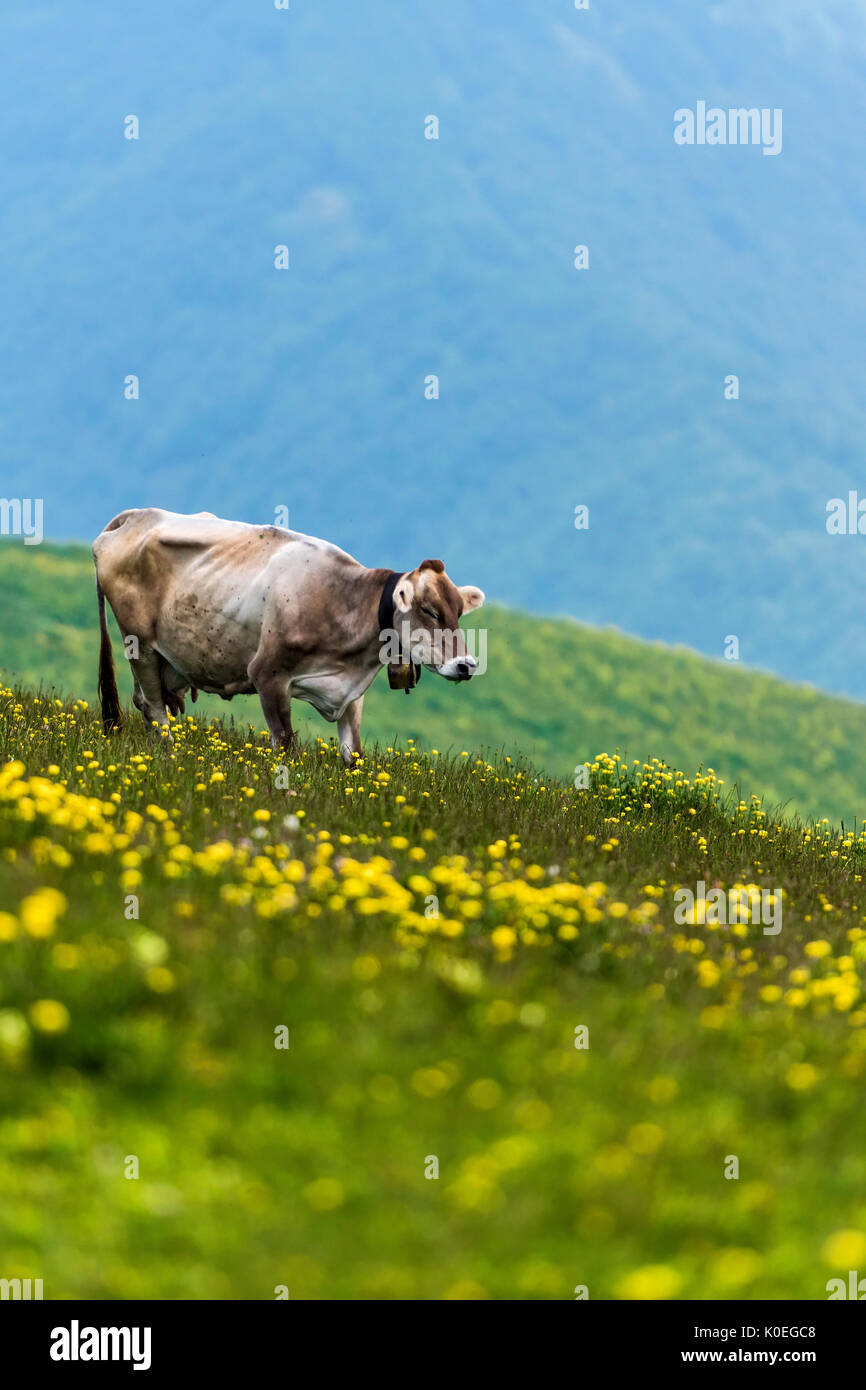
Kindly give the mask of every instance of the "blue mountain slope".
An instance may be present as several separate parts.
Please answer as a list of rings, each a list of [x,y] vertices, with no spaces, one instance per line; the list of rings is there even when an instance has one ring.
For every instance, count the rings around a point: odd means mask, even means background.
[[[0,401],[3,496],[43,496],[48,534],[87,539],[120,507],[151,502],[265,520],[287,505],[293,526],[330,537],[369,563],[406,566],[440,553],[457,580],[478,582],[499,599],[721,654],[726,635],[738,635],[744,661],[837,691],[866,696],[861,590],[866,538],[827,536],[825,502],[866,484],[860,444],[865,433],[862,112],[866,19],[855,1],[626,4],[444,2],[432,7],[294,1],[288,13],[248,0],[71,7],[36,2],[3,19]],[[783,108],[783,152],[773,159],[750,147],[677,147],[673,111],[698,103]],[[291,269],[274,270],[274,246],[289,245]],[[740,400],[723,399],[726,374],[740,376]],[[590,530],[574,530],[574,507],[590,506]],[[590,247],[589,270],[573,269],[575,244]],[[123,381],[139,375],[141,399],[124,400]],[[140,140],[122,138],[128,114],[140,118]],[[439,375],[440,399],[425,400],[424,378]],[[439,141],[423,138],[428,114],[440,118]]]

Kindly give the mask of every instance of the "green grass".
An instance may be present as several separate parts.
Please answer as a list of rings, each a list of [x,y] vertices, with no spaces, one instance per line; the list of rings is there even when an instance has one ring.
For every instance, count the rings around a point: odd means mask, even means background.
[[[651,1294],[695,1298],[824,1298],[826,1279],[866,1265],[866,1131],[860,1095],[866,1064],[864,839],[807,828],[732,797],[713,780],[600,760],[586,791],[548,781],[523,764],[369,750],[363,766],[345,772],[332,746],[308,744],[282,788],[268,746],[252,732],[176,723],[173,743],[148,739],[137,723],[106,741],[92,713],[22,694],[0,696],[0,764],[20,760],[0,784],[0,1047],[5,1069],[0,1144],[0,1239],[4,1277],[43,1277],[46,1297],[273,1298],[278,1285],[303,1298],[566,1298],[584,1284],[593,1299]],[[785,896],[782,932],[674,923],[675,888],[751,882]],[[274,1048],[274,1029],[289,1028],[289,1050]],[[731,1154],[740,1162],[739,1180],[723,1176]],[[589,1028],[589,1048],[575,1049],[577,1027]],[[139,1178],[123,1176],[129,1157],[138,1158]],[[440,1177],[424,1178],[432,1155]]]
[[[643,760],[655,756],[681,767],[713,767],[720,778],[800,812],[849,824],[866,814],[866,707],[728,663],[559,620],[541,618],[493,607],[481,610],[467,625],[487,628],[487,672],[469,685],[454,687],[427,672],[410,696],[390,691],[383,676],[376,681],[365,702],[364,736],[386,744],[412,737],[419,746],[459,752],[480,747],[524,754],[547,772],[569,779],[575,766],[603,749]],[[94,700],[98,638],[92,562],[84,546],[28,547],[11,542],[0,545],[0,595],[4,608],[0,652],[0,668],[8,679]],[[229,706],[215,699],[203,703],[208,712],[261,723],[257,700],[241,696]],[[307,707],[295,702],[296,722],[303,737],[329,733],[328,727]],[[122,699],[131,699],[131,683],[119,645],[116,649]]]

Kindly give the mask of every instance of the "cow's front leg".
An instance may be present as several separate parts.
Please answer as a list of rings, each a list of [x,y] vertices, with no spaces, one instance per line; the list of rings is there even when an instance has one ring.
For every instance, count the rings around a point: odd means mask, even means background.
[[[276,751],[282,748],[288,751],[294,751],[298,744],[291,725],[291,706],[290,681],[285,675],[275,674],[264,675],[260,674],[258,678],[253,677],[267,724],[270,732],[272,748]]]
[[[362,754],[360,735],[360,729],[364,696],[362,695],[348,705],[338,721],[338,733],[341,757],[346,765],[350,766],[361,758]]]

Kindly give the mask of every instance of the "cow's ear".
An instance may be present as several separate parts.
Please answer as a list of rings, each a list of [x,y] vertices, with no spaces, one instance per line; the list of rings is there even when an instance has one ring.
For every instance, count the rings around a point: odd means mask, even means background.
[[[412,583],[408,578],[404,577],[396,585],[394,591],[394,605],[396,610],[402,613],[408,613],[411,609],[414,597],[414,588]]]
[[[482,590],[476,586],[469,585],[459,586],[458,590],[463,600],[463,612],[466,613],[482,606],[485,600],[485,596]]]

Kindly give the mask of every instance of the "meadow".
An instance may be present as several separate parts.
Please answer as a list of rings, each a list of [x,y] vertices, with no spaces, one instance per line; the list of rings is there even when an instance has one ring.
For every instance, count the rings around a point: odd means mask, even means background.
[[[179,718],[169,740],[148,734],[137,715],[108,738],[88,705],[4,687],[0,693],[0,1185],[0,1276],[43,1278],[46,1298],[545,1299],[597,1298],[826,1298],[827,1280],[866,1270],[866,1139],[861,1098],[866,1058],[864,834],[784,817],[755,797],[740,798],[708,767],[686,776],[657,759],[627,763],[607,752],[591,759],[586,788],[548,778],[508,755],[368,745],[364,762],[345,770],[331,742],[308,738],[295,762],[274,754],[258,729]],[[697,907],[678,924],[675,893],[700,882],[724,888],[735,903],[761,888],[782,906],[782,931],[771,936],[745,912],[724,926]]]
[[[411,737],[416,747],[458,753],[469,746],[502,756],[519,750],[546,774],[571,782],[575,768],[601,748],[641,762],[657,757],[684,769],[710,764],[731,789],[736,783],[747,796],[754,791],[794,812],[852,825],[866,815],[866,705],[788,683],[740,663],[708,659],[688,650],[642,641],[610,629],[596,630],[565,618],[543,617],[487,604],[462,624],[485,632],[474,641],[488,668],[468,686],[455,687],[427,673],[410,696],[392,693],[381,676],[365,697],[364,738],[404,748]],[[0,598],[3,602],[0,677],[8,683],[93,701],[96,693],[97,625],[93,562],[83,545],[25,547],[12,540],[0,543]],[[230,705],[204,696],[197,708],[212,716],[262,727],[258,700],[243,696]],[[329,733],[317,714],[296,700],[292,717],[306,739]],[[114,650],[122,698],[131,698],[131,681],[119,640]]]

